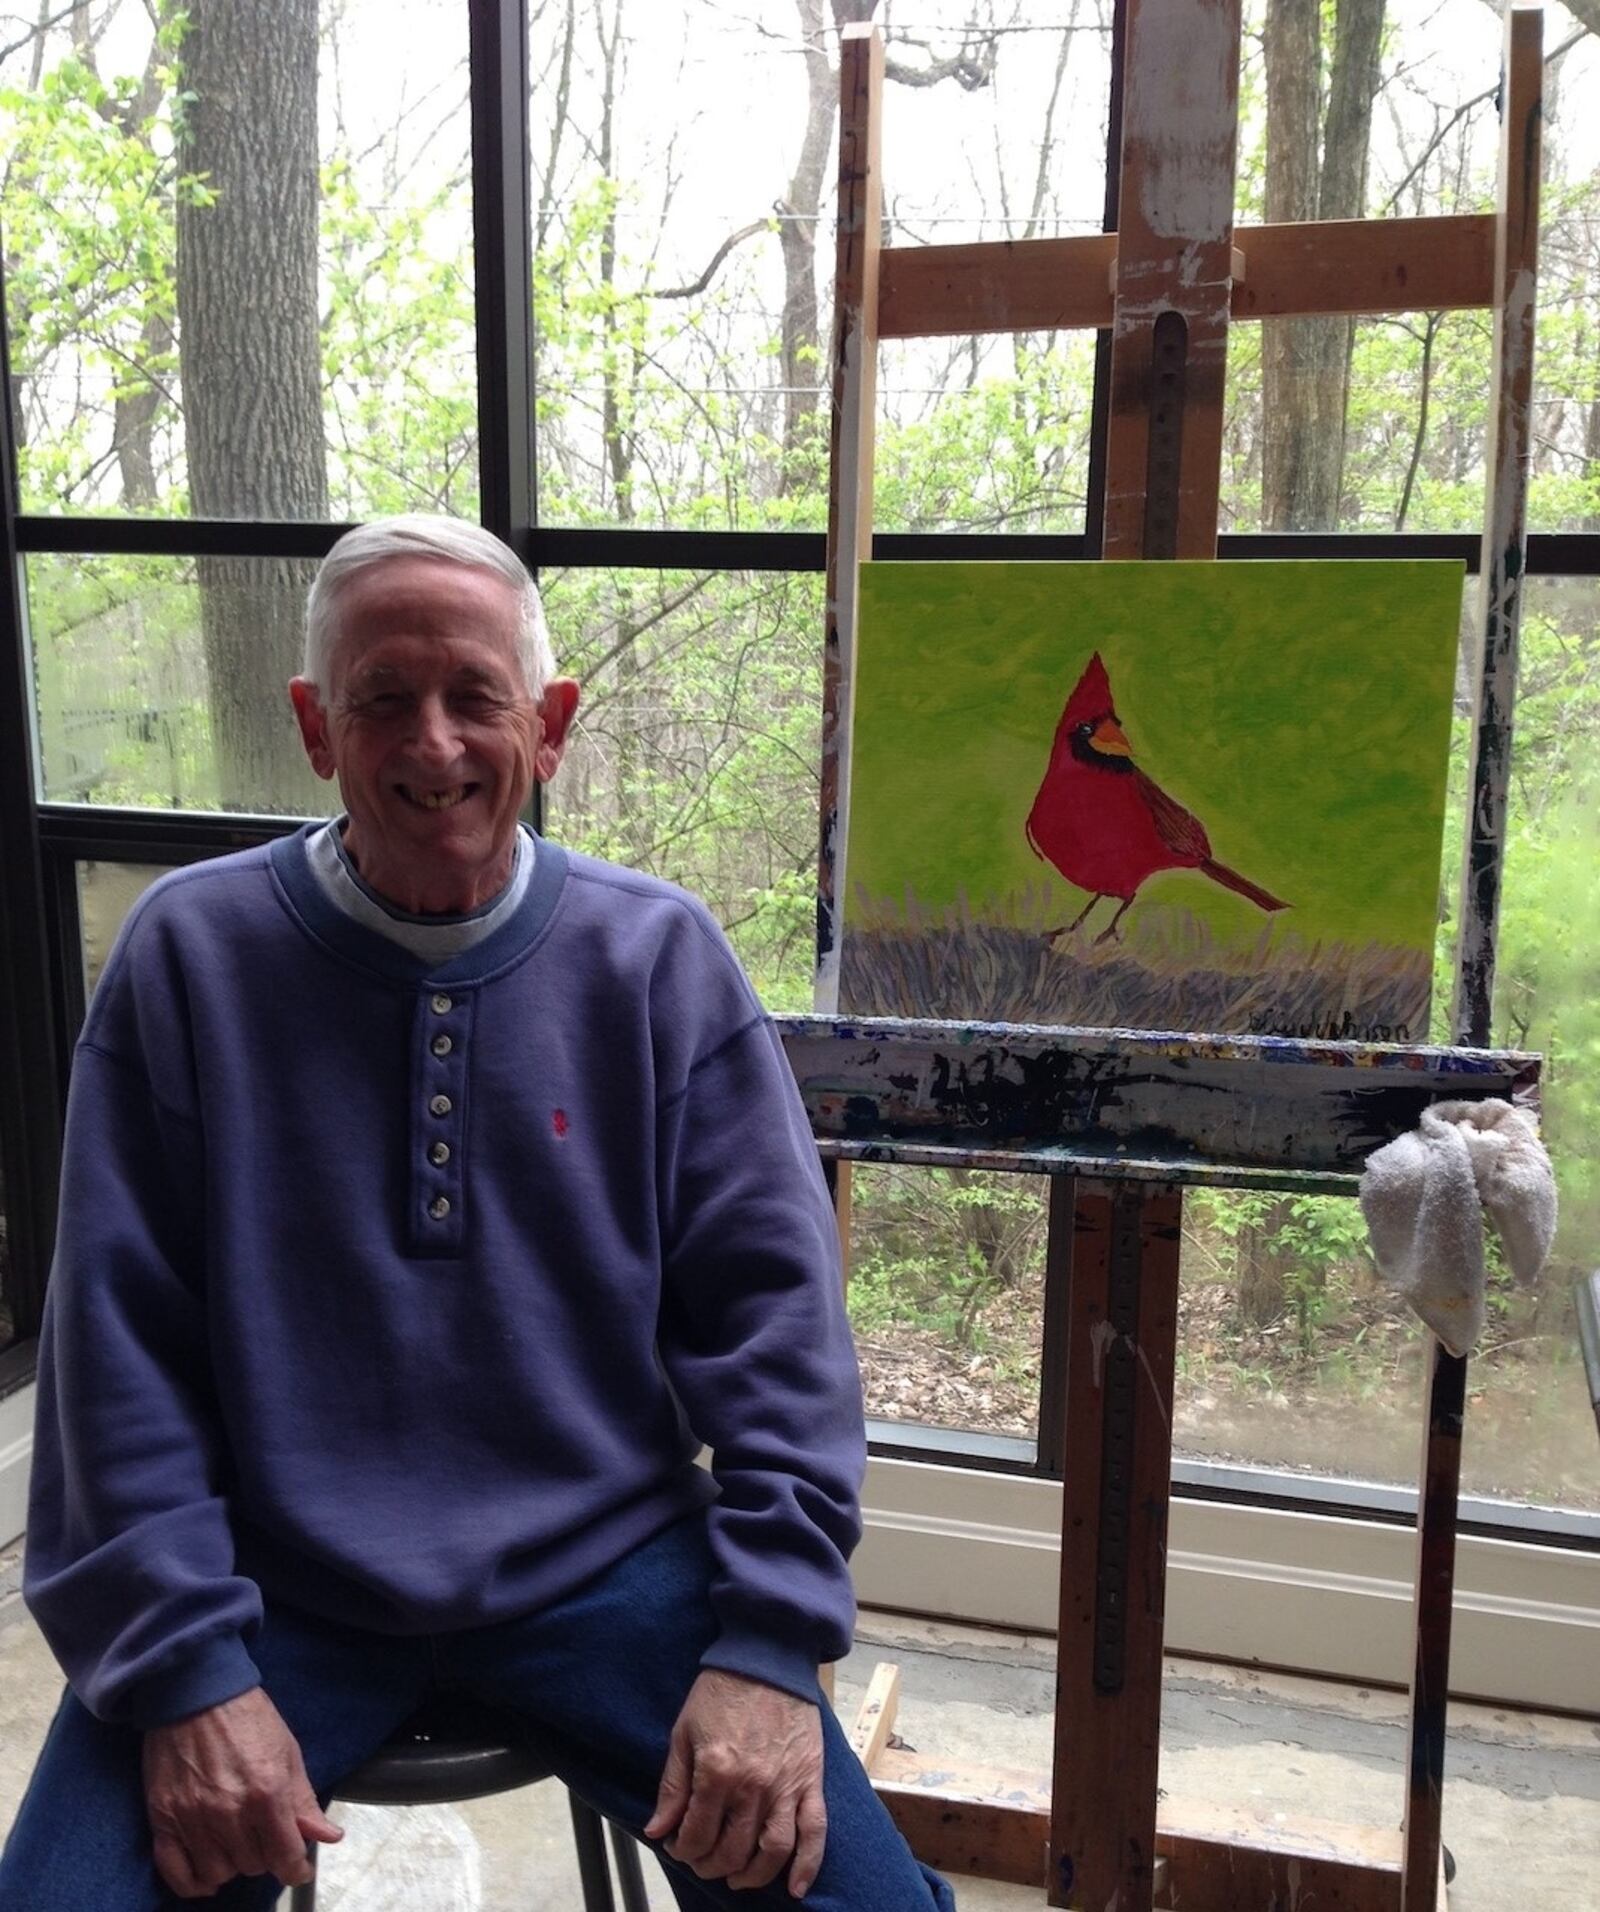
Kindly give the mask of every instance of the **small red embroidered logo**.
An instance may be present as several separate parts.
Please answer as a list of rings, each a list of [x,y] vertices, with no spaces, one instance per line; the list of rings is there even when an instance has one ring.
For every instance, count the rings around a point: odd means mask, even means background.
[[[553,1111],[553,1127],[555,1135],[559,1138],[566,1138],[569,1128],[568,1119],[564,1111],[559,1108]]]

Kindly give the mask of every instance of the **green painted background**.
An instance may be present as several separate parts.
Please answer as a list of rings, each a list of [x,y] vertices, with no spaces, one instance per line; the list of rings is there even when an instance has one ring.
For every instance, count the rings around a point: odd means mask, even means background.
[[[848,926],[858,887],[887,902],[910,888],[924,907],[947,907],[962,890],[979,913],[1004,918],[1026,887],[1050,881],[1065,903],[1083,899],[1028,847],[1022,827],[1046,766],[1057,719],[1091,653],[1100,650],[1136,763],[1205,823],[1216,858],[1295,905],[1272,922],[1300,937],[1431,949],[1437,908],[1448,742],[1463,570],[1457,562],[1247,562],[1216,563],[874,563],[863,567],[844,914]],[[1260,936],[1263,914],[1193,872],[1166,872],[1145,884],[1134,910],[1169,902],[1203,914],[1223,941]]]

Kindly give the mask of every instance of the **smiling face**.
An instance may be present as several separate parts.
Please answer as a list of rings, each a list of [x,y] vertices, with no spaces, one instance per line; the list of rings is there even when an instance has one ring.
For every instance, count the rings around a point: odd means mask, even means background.
[[[430,557],[403,557],[379,561],[351,575],[338,595],[339,629],[324,687],[297,677],[289,688],[308,755],[319,776],[337,779],[349,819],[344,843],[366,883],[393,902],[416,913],[466,913],[490,899],[510,880],[518,816],[536,780],[548,780],[559,764],[579,691],[573,679],[553,678],[537,701],[528,691],[515,646],[519,606],[514,586],[494,572]]]

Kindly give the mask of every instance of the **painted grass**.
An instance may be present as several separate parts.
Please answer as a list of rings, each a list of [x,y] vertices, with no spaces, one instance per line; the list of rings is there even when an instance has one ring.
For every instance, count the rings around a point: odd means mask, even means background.
[[[1096,945],[1095,936],[1109,921],[1116,904],[1102,901],[1081,930],[1049,940],[1045,932],[1075,915],[1041,889],[1016,899],[1003,923],[974,914],[964,894],[950,910],[925,910],[909,891],[898,905],[858,894],[841,949],[841,1008],[850,1014],[912,1015],[1221,1033],[1280,1033],[1360,1040],[1420,1040],[1427,1033],[1430,972],[1425,954],[1373,945],[1307,942],[1281,930],[1266,929],[1253,947],[1220,947],[1205,920],[1171,907],[1130,910],[1115,941]]]

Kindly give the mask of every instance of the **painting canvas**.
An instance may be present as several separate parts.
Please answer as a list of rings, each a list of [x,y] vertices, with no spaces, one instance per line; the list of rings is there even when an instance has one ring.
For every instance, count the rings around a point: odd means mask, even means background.
[[[1238,563],[876,563],[863,565],[842,919],[840,1006],[846,1012],[1365,1040],[1417,1041],[1427,1036],[1463,567],[1448,561]]]

